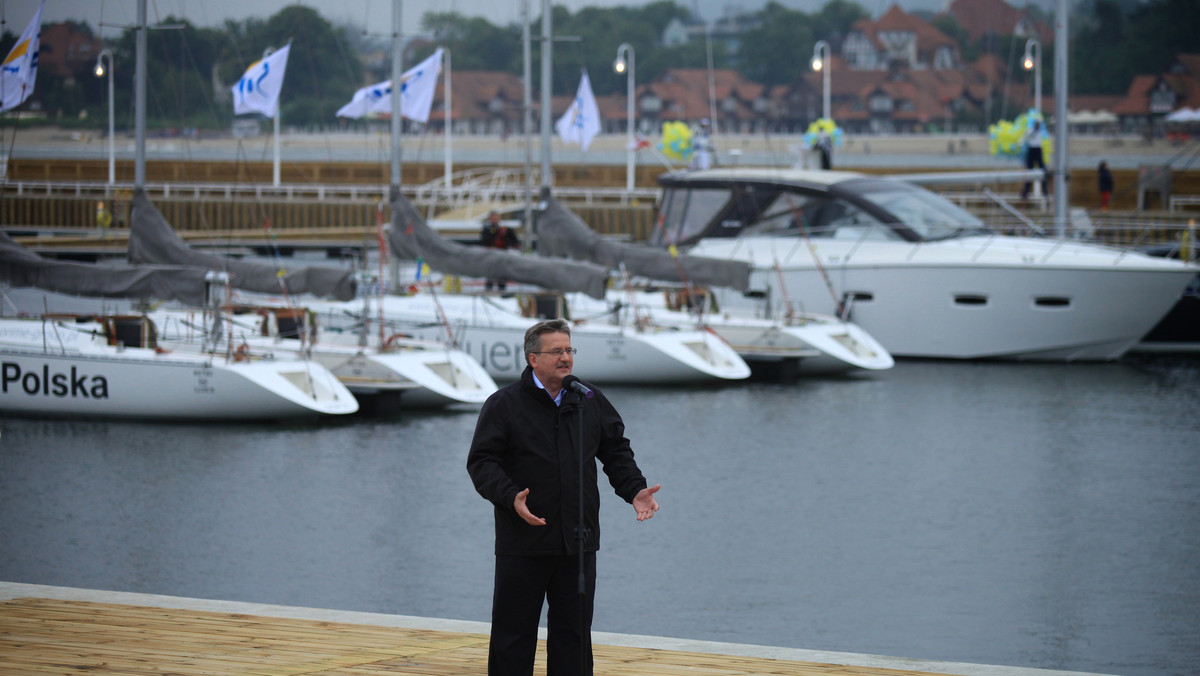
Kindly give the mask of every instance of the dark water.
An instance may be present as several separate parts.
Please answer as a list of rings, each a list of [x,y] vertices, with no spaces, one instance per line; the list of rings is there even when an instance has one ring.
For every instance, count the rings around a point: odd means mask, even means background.
[[[893,371],[870,377],[697,389],[609,388],[649,479],[663,484],[659,516],[639,525],[629,507],[606,492],[596,630],[949,660],[1138,675],[1195,673],[1200,651],[1200,359],[1157,357],[1099,365],[989,364],[902,361]],[[491,507],[473,492],[463,466],[476,414],[452,412],[320,424],[219,426],[0,419],[0,580],[485,621],[490,617]]]

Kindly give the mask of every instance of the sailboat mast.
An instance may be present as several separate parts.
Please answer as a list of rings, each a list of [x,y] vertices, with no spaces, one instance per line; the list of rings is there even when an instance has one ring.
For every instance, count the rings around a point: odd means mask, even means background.
[[[392,21],[392,44],[391,131],[391,185],[390,196],[393,201],[401,195],[401,172],[402,168],[401,147],[402,115],[402,84],[403,64],[402,41],[402,0],[393,0]]]
[[[137,25],[135,62],[135,190],[143,190],[145,186],[145,140],[146,126],[145,109],[146,87],[147,15],[147,0],[138,0],[137,13]]]
[[[552,87],[552,49],[553,41],[551,0],[542,0],[542,35],[541,82],[541,105],[540,118],[541,140],[541,195],[544,200],[550,193],[551,161],[551,133],[552,111],[551,103]]]
[[[526,230],[524,241],[524,249],[527,253],[532,250],[532,237],[528,234],[532,232],[532,191],[531,180],[532,158],[532,134],[531,43],[530,16],[529,8],[530,0],[522,0],[522,9],[523,93],[522,116],[522,132],[524,151],[524,223]]]
[[[1058,0],[1056,7],[1055,28],[1055,103],[1056,125],[1053,151],[1055,156],[1054,170],[1055,222],[1057,235],[1060,239],[1066,235],[1069,207],[1068,175],[1069,169],[1069,126],[1067,122],[1069,87],[1069,69],[1068,65],[1069,43],[1069,33],[1068,29],[1069,11],[1067,0]]]

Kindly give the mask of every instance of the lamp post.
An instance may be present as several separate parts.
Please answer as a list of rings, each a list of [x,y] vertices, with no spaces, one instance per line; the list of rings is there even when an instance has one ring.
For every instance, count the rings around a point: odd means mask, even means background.
[[[94,72],[97,77],[103,77],[106,73],[108,77],[108,140],[109,162],[108,182],[111,187],[115,182],[115,153],[114,130],[114,114],[113,55],[110,49],[105,48],[99,53],[95,67]],[[108,60],[108,65],[106,69],[103,61],[106,56]]]
[[[1025,70],[1035,70],[1035,98],[1034,107],[1040,117],[1042,110],[1042,69],[1041,65],[1042,57],[1042,52],[1039,41],[1035,38],[1029,38],[1026,43],[1023,61],[1023,66]],[[1036,49],[1036,57],[1034,54]]]
[[[830,73],[831,69],[830,54],[830,46],[828,42],[824,40],[820,40],[814,46],[814,50],[811,64],[813,71],[821,71],[823,74],[823,118],[827,119],[831,119],[830,85]]]
[[[627,192],[632,193],[634,186],[634,158],[635,148],[634,137],[635,115],[635,49],[628,43],[623,43],[618,47],[616,60],[614,62],[614,70],[619,74],[625,72],[627,76],[627,169],[626,185]]]

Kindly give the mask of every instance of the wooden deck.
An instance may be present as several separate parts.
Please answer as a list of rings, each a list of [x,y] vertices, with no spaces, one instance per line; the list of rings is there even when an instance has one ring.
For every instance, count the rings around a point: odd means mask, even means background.
[[[72,674],[95,673],[147,674],[371,674],[486,675],[487,635],[399,628],[250,615],[41,598],[19,598],[0,603],[0,669],[6,674]],[[732,676],[746,674],[805,676],[914,676],[931,673],[700,653],[597,645],[595,649],[595,675],[622,676],[689,674],[708,676]],[[544,673],[544,644],[534,672]]]
[[[488,639],[486,623],[258,604],[0,582],[0,671],[4,676],[54,674],[247,674],[270,675],[329,674],[486,675]],[[618,634],[595,633],[595,676],[664,676],[682,674],[701,676],[925,676],[955,674],[966,676],[1096,676],[1025,668],[935,661]],[[545,674],[545,645],[541,641],[534,674]]]

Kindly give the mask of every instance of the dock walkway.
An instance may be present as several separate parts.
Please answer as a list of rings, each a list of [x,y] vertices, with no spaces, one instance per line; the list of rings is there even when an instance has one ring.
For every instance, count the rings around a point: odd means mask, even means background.
[[[7,674],[71,674],[94,673],[143,674],[392,674],[469,676],[486,674],[488,624],[482,623],[196,599],[0,582],[0,672]],[[594,633],[595,676],[665,676],[685,673],[706,676],[778,675],[783,676],[915,676],[938,674],[978,676],[1086,676],[1081,673],[932,661],[603,633]],[[535,673],[545,673],[545,644],[541,644]]]

